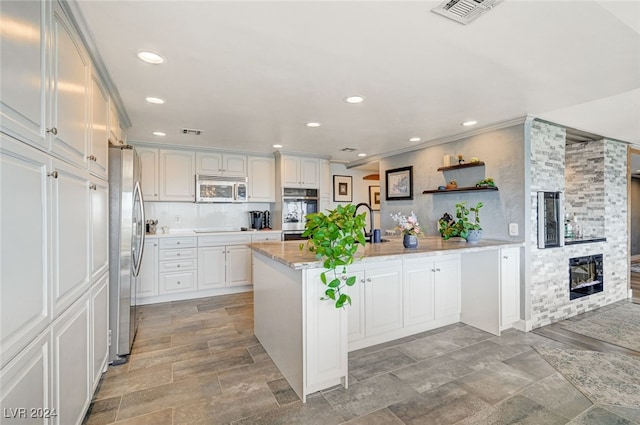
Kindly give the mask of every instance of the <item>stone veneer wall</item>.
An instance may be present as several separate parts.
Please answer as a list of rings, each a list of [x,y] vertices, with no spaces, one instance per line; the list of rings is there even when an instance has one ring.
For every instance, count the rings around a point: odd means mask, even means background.
[[[571,217],[575,217],[581,228],[583,236],[593,236],[600,237],[604,235],[605,208],[604,199],[605,195],[604,184],[604,141],[592,141],[585,143],[574,143],[566,146],[565,167],[565,213]]]
[[[530,233],[527,243],[527,254],[525,260],[529,262],[529,276],[525,279],[528,303],[525,308],[526,329],[537,328],[628,297],[627,284],[628,269],[627,258],[627,218],[626,145],[610,140],[601,141],[603,156],[604,212],[604,231],[608,241],[545,249],[537,249],[537,191],[565,191],[565,132],[563,128],[544,122],[534,121],[531,126],[530,143],[530,173],[531,177],[530,192]],[[568,283],[569,279],[568,264],[569,258],[600,253],[604,256],[604,292],[570,301]]]

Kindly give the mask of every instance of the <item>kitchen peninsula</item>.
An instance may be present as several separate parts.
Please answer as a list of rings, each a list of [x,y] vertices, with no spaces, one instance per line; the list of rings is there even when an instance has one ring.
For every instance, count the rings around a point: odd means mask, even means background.
[[[300,250],[297,241],[257,243],[249,245],[253,251],[254,307],[254,333],[303,402],[309,394],[339,384],[348,385],[348,352],[458,322],[462,322],[497,335],[504,329],[520,325],[520,250],[524,243],[496,240],[483,240],[476,244],[469,244],[462,240],[445,240],[432,236],[421,238],[418,249],[405,249],[400,238],[394,237],[387,243],[367,244],[357,251],[363,257],[348,268],[348,274],[357,276],[357,284],[348,289],[353,304],[345,309],[336,309],[332,301],[323,301],[324,287],[319,279],[324,268],[308,249]]]

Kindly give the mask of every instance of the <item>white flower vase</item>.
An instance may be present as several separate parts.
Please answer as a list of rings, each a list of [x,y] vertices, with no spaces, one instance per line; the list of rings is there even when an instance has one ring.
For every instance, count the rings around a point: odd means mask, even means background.
[[[405,234],[403,238],[403,246],[406,248],[410,249],[414,249],[418,247],[418,240],[417,236],[413,235]]]

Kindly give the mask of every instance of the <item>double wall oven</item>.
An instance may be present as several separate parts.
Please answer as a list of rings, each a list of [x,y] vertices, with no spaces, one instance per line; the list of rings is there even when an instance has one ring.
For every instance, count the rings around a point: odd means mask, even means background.
[[[302,234],[305,229],[305,225],[306,221],[305,216],[318,211],[318,189],[292,188],[283,188],[281,217],[283,234],[283,240],[298,240],[303,239]]]

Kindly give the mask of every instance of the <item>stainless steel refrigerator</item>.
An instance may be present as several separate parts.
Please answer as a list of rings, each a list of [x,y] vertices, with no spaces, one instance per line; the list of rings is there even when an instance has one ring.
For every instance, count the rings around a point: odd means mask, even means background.
[[[110,347],[109,359],[112,364],[119,364],[127,361],[137,328],[136,289],[139,284],[138,276],[142,259],[145,235],[144,222],[145,224],[143,197],[140,184],[141,178],[141,165],[139,157],[132,146],[109,146],[109,199],[110,203],[109,232],[109,304]]]

